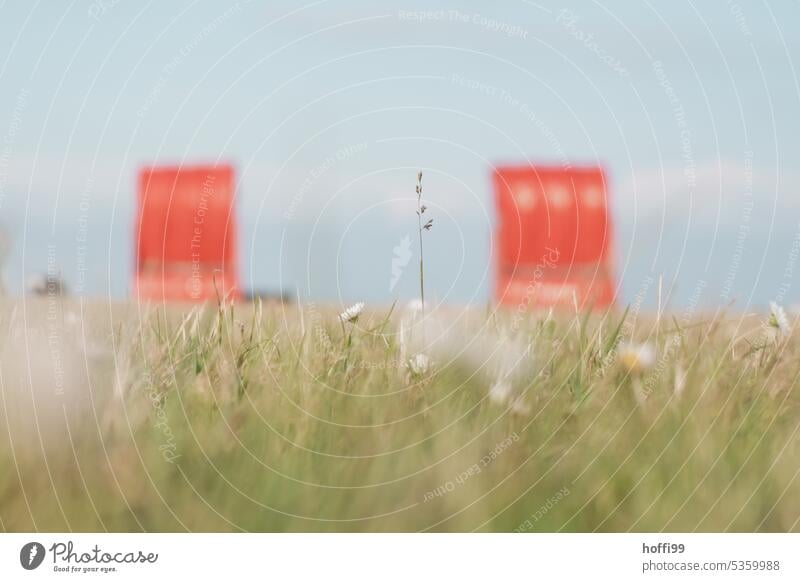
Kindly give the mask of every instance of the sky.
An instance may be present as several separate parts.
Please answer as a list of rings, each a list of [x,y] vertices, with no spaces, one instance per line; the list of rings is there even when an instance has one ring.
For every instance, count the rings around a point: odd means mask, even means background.
[[[614,259],[621,303],[657,301],[652,280],[664,280],[662,301],[675,310],[726,305],[742,310],[759,308],[774,300],[789,305],[800,302],[800,264],[800,82],[795,61],[800,54],[799,2],[534,2],[348,2],[140,2],[105,0],[48,3],[14,0],[0,3],[0,221],[11,242],[4,275],[9,292],[19,294],[34,275],[56,268],[75,294],[124,300],[131,288],[136,173],[143,165],[227,161],[235,166],[241,276],[245,288],[283,292],[318,301],[387,303],[416,296],[415,260],[393,273],[393,258],[417,255],[414,183],[418,168],[425,171],[425,196],[436,227],[425,238],[427,294],[453,304],[486,304],[492,291],[491,234],[496,222],[490,180],[493,164],[599,164],[607,171],[614,228]]]

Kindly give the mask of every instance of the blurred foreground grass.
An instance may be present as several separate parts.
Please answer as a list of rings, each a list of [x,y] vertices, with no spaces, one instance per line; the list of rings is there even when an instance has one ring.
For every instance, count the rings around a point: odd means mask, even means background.
[[[620,312],[585,316],[530,314],[520,318],[483,311],[447,314],[464,344],[511,332],[526,343],[524,372],[515,379],[516,404],[490,400],[482,364],[434,356],[432,368],[413,375],[402,362],[396,332],[403,314],[386,309],[365,312],[355,325],[340,323],[331,309],[290,306],[147,310],[140,306],[80,305],[30,301],[1,307],[0,524],[5,531],[230,531],[654,531],[797,531],[800,517],[800,407],[798,342],[791,337],[775,341],[760,325],[761,319],[709,314],[686,321],[664,318],[660,323]],[[648,341],[655,347],[656,363],[639,374],[622,368],[615,353],[620,341]]]

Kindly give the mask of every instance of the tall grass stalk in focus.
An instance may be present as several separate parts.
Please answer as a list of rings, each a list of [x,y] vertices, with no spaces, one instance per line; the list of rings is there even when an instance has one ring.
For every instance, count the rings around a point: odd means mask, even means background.
[[[420,266],[419,270],[420,290],[420,298],[422,306],[422,310],[424,315],[425,304],[424,285],[424,263],[423,240],[423,230],[427,231],[431,229],[433,225],[433,219],[429,219],[423,225],[423,215],[428,208],[422,202],[422,195],[423,191],[422,180],[422,170],[417,173],[417,180],[416,191],[418,203],[416,214],[418,218],[418,229],[420,249]]]

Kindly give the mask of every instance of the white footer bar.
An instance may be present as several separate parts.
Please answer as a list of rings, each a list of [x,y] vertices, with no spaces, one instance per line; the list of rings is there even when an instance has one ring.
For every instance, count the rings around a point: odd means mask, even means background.
[[[187,574],[201,580],[226,577],[232,582],[254,578],[274,580],[381,580],[411,582],[440,579],[488,581],[503,576],[533,580],[586,579],[595,580],[800,580],[800,534],[293,534],[30,534],[0,534],[0,580],[90,579],[135,580],[187,579]]]

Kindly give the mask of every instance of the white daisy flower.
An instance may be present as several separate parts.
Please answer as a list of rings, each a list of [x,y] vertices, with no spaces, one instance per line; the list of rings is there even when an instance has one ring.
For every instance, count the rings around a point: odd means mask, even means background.
[[[787,316],[783,308],[775,302],[770,302],[770,316],[768,321],[768,325],[778,330],[781,336],[788,336],[792,330]]]
[[[353,322],[357,321],[363,310],[365,306],[364,302],[359,302],[354,304],[338,315],[341,322]]]
[[[656,351],[652,344],[648,343],[644,343],[638,344],[629,342],[621,343],[618,349],[618,359],[621,364],[627,371],[635,373],[641,373],[650,369],[654,366],[656,359]]]
[[[431,369],[431,360],[425,353],[418,353],[409,359],[408,366],[411,372],[415,375],[424,375]]]

